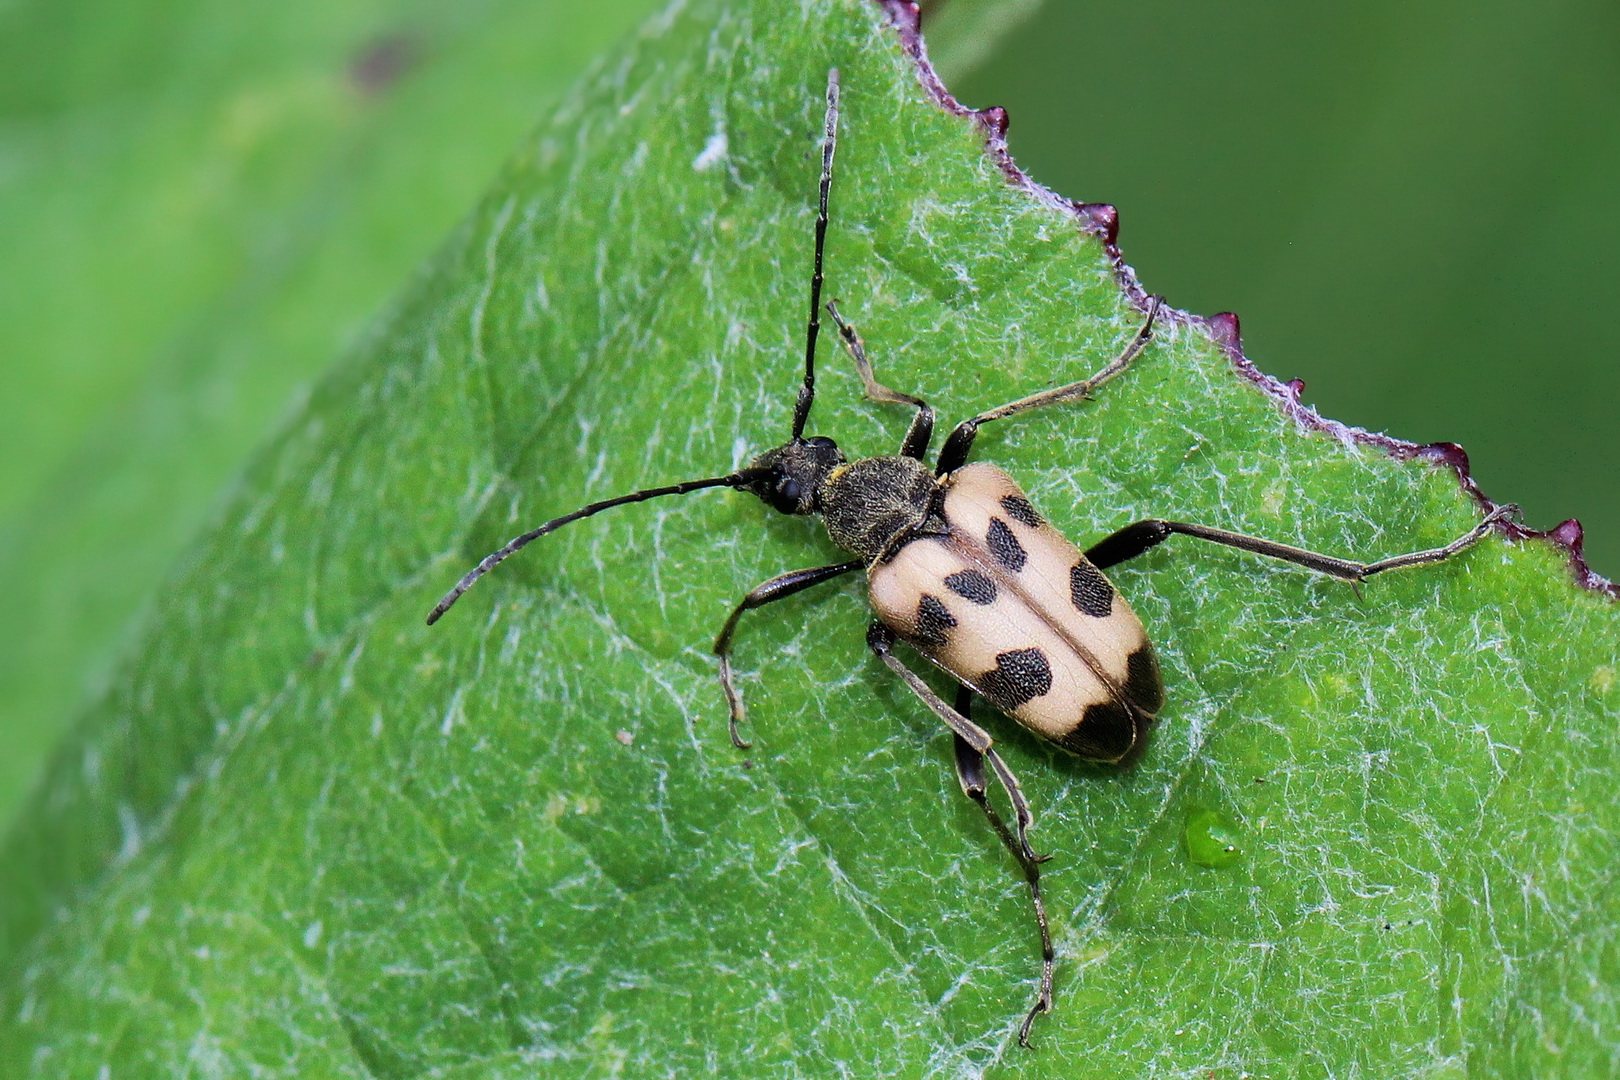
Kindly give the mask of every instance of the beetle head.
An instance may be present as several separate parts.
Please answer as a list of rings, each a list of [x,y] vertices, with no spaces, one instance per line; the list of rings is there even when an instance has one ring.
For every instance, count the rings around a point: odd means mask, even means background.
[[[818,436],[805,439],[798,439],[762,454],[752,462],[751,469],[770,470],[766,475],[740,488],[757,496],[777,511],[792,515],[807,515],[818,511],[817,495],[829,473],[846,459],[832,438]]]

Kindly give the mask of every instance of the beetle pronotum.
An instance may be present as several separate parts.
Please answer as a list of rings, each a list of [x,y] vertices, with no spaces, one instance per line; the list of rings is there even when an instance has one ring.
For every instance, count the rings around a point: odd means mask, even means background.
[[[1035,1017],[1051,1010],[1054,953],[1040,886],[1040,862],[1027,838],[1033,819],[1018,781],[969,712],[975,694],[1052,744],[1087,759],[1116,763],[1132,752],[1163,703],[1158,663],[1139,620],[1101,571],[1180,534],[1275,558],[1355,584],[1385,571],[1443,561],[1475,543],[1516,507],[1501,507],[1448,545],[1365,564],[1207,526],[1152,518],[1129,525],[1082,552],[1042,518],[1010,475],[991,465],[966,461],[980,426],[1049,405],[1080,400],[1124,371],[1149,343],[1160,301],[1153,297],[1140,328],[1116,358],[1089,378],[1033,394],[962,421],[947,437],[932,470],[926,464],[936,414],[924,400],[876,382],[862,340],[831,301],[826,306],[870,399],[916,409],[898,453],[848,461],[832,438],[803,436],[814,398],[814,362],[820,324],[823,259],[838,120],[839,80],[829,71],[803,380],[794,407],[789,440],[735,473],[643,490],[587,505],[517,537],[479,562],[435,607],[426,621],[434,624],[478,578],[525,545],[571,522],[619,505],[720,486],[747,491],[785,515],[820,515],[832,540],[856,558],[780,575],[754,588],[734,607],[714,642],[733,744],[747,748],[738,730],[745,713],[729,659],[741,614],[849,573],[864,569],[877,619],[866,634],[869,647],[953,733],[956,776],[1025,873],[1041,940],[1042,960],[1037,995],[1018,1032],[1025,1046]],[[892,651],[898,637],[959,683],[954,705],[943,699]],[[986,763],[1013,807],[1013,826],[1007,827],[987,797]]]

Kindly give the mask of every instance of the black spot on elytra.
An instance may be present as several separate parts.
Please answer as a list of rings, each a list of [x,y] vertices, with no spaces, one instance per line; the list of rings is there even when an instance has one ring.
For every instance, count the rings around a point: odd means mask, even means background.
[[[1052,673],[1049,663],[1040,649],[1030,648],[1004,652],[996,655],[997,666],[980,677],[977,684],[982,694],[1001,710],[1009,711],[1047,693],[1052,687]]]
[[[1088,561],[1083,560],[1071,568],[1071,599],[1077,609],[1091,617],[1104,618],[1110,614],[1114,595],[1113,587],[1100,570]]]
[[[945,586],[958,595],[978,605],[989,605],[997,599],[997,588],[993,580],[980,571],[969,569],[950,574],[944,578]]]
[[[937,649],[946,643],[949,631],[957,626],[957,621],[950,613],[941,600],[934,596],[925,594],[920,600],[915,618],[915,627],[911,638],[919,645],[928,648]]]
[[[1127,675],[1124,690],[1126,697],[1143,713],[1149,716],[1157,714],[1163,704],[1164,697],[1161,677],[1155,654],[1150,644],[1144,644],[1129,656],[1127,663]]]
[[[1129,753],[1136,743],[1138,731],[1138,720],[1129,708],[1112,700],[1089,704],[1075,728],[1057,742],[1060,747],[1083,758],[1102,761],[1118,761]]]
[[[1010,517],[1031,528],[1038,528],[1043,524],[1043,520],[1027,498],[1017,495],[1006,495],[1000,500],[1000,504],[1004,510]]]
[[[991,554],[1007,569],[1014,572],[1020,571],[1027,561],[1027,554],[1005,522],[999,518],[991,517],[986,539]]]

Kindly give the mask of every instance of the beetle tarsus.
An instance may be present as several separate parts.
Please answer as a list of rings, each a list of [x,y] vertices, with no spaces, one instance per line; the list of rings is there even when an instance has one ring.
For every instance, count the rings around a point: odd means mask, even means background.
[[[862,341],[852,325],[842,318],[834,300],[828,300],[826,309],[832,318],[863,382],[864,392],[868,399],[879,402],[912,406],[918,410],[900,448],[899,455],[920,461],[926,458],[935,421],[935,411],[920,397],[894,390],[876,381]]]
[[[1143,323],[1121,353],[1105,367],[1089,378],[1033,394],[979,414],[959,424],[948,436],[936,465],[936,475],[945,476],[964,465],[979,428],[984,423],[1007,418],[1045,406],[1076,400],[1091,400],[1093,391],[1128,368],[1153,338],[1152,328],[1162,303],[1162,297],[1152,296]]]
[[[1037,1016],[1048,1014],[1052,1011],[1052,983],[1049,965],[1043,976],[1042,986],[1036,1001],[1027,1014],[1021,1026],[1018,1037],[1018,1044],[1025,1049],[1031,1048],[1029,1037],[1034,1022]]]
[[[1200,524],[1147,518],[1118,530],[1085,551],[1087,559],[1102,570],[1149,551],[1173,535],[1184,535],[1304,567],[1315,572],[1351,583],[1361,597],[1360,584],[1373,576],[1385,572],[1446,561],[1476,544],[1498,523],[1518,513],[1518,507],[1510,504],[1496,508],[1463,535],[1440,547],[1424,549],[1367,563],[1340,558],[1269,540]]]
[[[810,587],[866,566],[864,560],[852,560],[847,562],[785,573],[769,580],[751,590],[733,609],[716,638],[713,650],[719,661],[719,676],[728,705],[730,739],[738,749],[749,749],[751,744],[742,740],[738,729],[746,718],[746,711],[740,691],[736,686],[730,659],[731,644],[742,613],[791,596]]]
[[[746,710],[740,693],[735,686],[732,668],[728,654],[720,654],[719,659],[719,676],[728,707],[728,730],[731,742],[737,749],[748,750],[753,745],[741,738],[739,728],[746,719]]]
[[[950,729],[954,736],[956,772],[965,793],[982,809],[998,836],[1024,872],[1041,939],[1042,969],[1038,1000],[1019,1033],[1020,1044],[1026,1046],[1029,1028],[1035,1014],[1050,1011],[1055,952],[1041,890],[1039,866],[1050,857],[1037,855],[1028,844],[1027,830],[1033,821],[1018,781],[993,747],[991,738],[969,718],[973,691],[964,685],[959,687],[954,709],[930,689],[913,671],[892,654],[895,632],[882,622],[873,622],[866,637],[870,648]],[[1014,809],[1017,833],[1007,827],[988,799],[982,766],[988,761]]]

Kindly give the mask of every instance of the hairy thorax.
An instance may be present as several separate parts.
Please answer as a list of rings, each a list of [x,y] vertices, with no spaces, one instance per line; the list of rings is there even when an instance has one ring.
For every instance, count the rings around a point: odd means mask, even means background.
[[[911,457],[881,456],[857,460],[831,470],[818,492],[819,509],[831,539],[842,548],[868,558],[883,556],[897,538],[921,528],[927,521],[939,488],[929,467]]]

